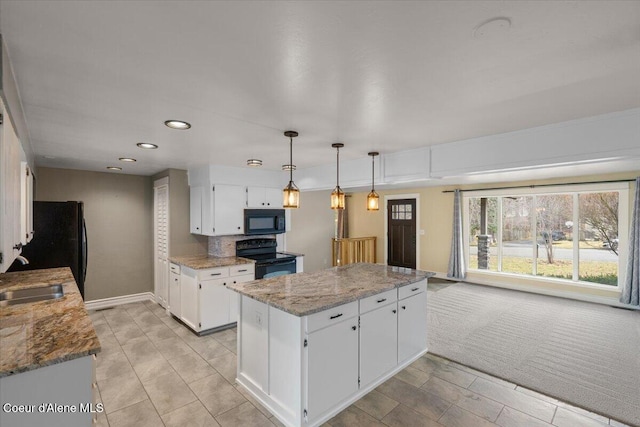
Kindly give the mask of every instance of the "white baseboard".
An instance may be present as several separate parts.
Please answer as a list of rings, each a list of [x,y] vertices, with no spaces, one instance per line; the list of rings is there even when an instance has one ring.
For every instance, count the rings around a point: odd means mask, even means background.
[[[120,305],[136,302],[141,302],[149,300],[155,302],[155,296],[151,291],[142,293],[120,296],[96,300],[89,301],[85,301],[85,308],[88,310],[96,310],[114,307]]]

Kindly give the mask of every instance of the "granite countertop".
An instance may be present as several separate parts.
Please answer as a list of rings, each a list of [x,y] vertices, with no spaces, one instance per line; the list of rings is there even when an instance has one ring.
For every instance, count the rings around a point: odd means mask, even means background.
[[[100,343],[70,269],[64,268],[47,269],[0,274],[0,291],[14,290],[53,284],[62,284],[64,296],[58,299],[13,305],[0,308],[0,378],[97,353],[101,350]]]
[[[255,261],[250,259],[232,256],[233,257],[219,257],[208,255],[196,255],[192,256],[177,256],[169,258],[170,262],[186,267],[197,270],[246,264],[255,263]]]
[[[335,267],[312,273],[301,273],[281,276],[238,284],[228,284],[227,287],[239,293],[275,307],[296,316],[302,317],[388,290],[417,282],[435,275],[435,273],[367,263],[358,263],[339,267]]]

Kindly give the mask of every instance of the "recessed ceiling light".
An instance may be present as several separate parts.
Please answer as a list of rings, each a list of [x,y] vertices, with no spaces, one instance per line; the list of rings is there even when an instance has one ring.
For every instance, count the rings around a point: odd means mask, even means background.
[[[121,171],[122,169],[121,167],[109,166],[107,168],[108,170]]]
[[[142,142],[143,143],[139,143],[135,144],[140,148],[147,149],[157,149],[158,147],[158,145],[150,143],[146,143]]]
[[[248,159],[247,162],[247,166],[258,167],[262,166],[262,160],[258,159]]]
[[[136,162],[137,160],[133,158],[130,158],[123,157],[119,158],[120,161],[127,162]]]
[[[188,122],[187,122],[179,120],[168,120],[163,123],[168,127],[173,129],[182,130],[186,130],[192,127],[191,126]]]

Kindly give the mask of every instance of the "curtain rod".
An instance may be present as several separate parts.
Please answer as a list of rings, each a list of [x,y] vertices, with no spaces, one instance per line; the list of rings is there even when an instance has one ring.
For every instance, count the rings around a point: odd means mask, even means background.
[[[459,190],[462,192],[488,191],[491,190],[504,190],[509,189],[530,188],[544,187],[563,186],[573,185],[590,184],[616,183],[625,182],[635,182],[635,179],[626,179],[624,180],[595,181],[587,182],[567,183],[547,184],[531,185],[509,186],[501,187],[483,188],[464,190]],[[442,193],[452,193],[456,190],[443,190]]]

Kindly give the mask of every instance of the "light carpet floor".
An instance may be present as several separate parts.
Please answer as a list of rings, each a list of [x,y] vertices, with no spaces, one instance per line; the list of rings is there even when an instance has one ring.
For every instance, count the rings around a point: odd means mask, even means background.
[[[640,312],[621,309],[590,303],[464,283],[446,286],[434,284],[429,293],[428,310],[429,352],[457,362],[612,418],[634,425],[640,425]]]

